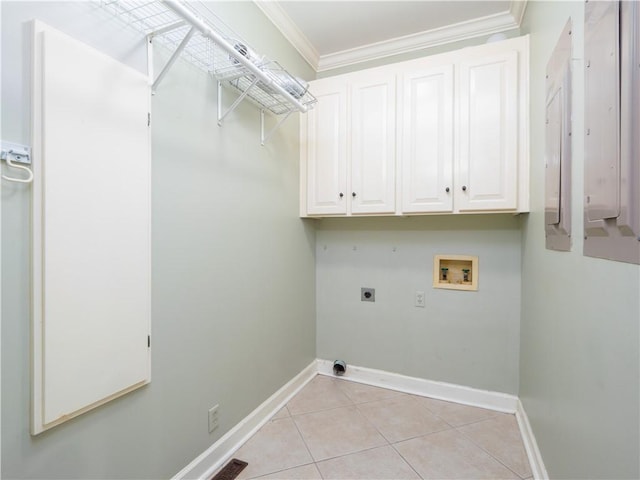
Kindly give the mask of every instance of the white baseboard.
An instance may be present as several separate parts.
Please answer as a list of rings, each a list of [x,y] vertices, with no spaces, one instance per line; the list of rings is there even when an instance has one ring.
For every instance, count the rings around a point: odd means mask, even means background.
[[[253,435],[279,410],[312,379],[317,375],[317,365],[314,361],[230,430],[210,447],[174,476],[174,480],[190,478],[204,479],[209,478],[230,459],[232,454]]]
[[[548,480],[549,478],[548,474],[544,465],[543,460],[530,424],[522,403],[519,399],[516,412],[516,417],[522,437],[524,445],[530,464],[533,476],[537,480]]]
[[[512,414],[516,412],[519,399],[514,395],[477,389],[459,385],[406,376],[390,372],[348,365],[346,373],[339,378],[356,382],[428,397]],[[333,361],[317,359],[319,374],[333,376]]]

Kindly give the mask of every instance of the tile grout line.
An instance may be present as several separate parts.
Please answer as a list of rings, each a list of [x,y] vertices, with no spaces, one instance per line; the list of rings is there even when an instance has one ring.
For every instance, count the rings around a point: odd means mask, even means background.
[[[443,421],[448,427],[438,430],[433,431],[428,433],[417,435],[400,440],[394,442],[387,438],[382,431],[377,428],[362,412],[358,409],[360,413],[367,421],[373,425],[373,426],[383,438],[387,441],[389,445],[393,446],[394,444],[399,443],[421,437],[449,430],[456,428],[451,425],[443,419],[427,409],[431,413],[437,418]],[[366,403],[372,403],[371,401]],[[356,404],[356,409],[358,406]]]
[[[315,466],[316,470],[322,479],[324,479],[324,476],[318,466],[318,462],[313,455],[310,450],[304,437],[304,436],[300,430],[298,425],[294,417],[303,415],[325,411],[328,411],[344,407],[337,407],[328,409],[324,409],[318,410],[296,415],[292,414],[287,405],[285,405],[295,426],[310,456],[313,461],[312,464]]]
[[[423,407],[435,416],[441,420],[449,425],[454,429],[460,427],[474,424],[482,422],[497,417],[502,414],[511,415],[516,415],[503,412],[496,411],[481,407],[477,407],[470,405],[459,404],[453,401],[441,400],[436,398],[425,396],[420,395],[410,394],[411,396],[419,398],[424,398],[434,400],[441,402],[449,403],[461,406],[473,408],[478,408],[486,411],[491,412],[490,416],[479,420],[476,420],[465,423],[459,425],[455,425],[447,420],[440,414],[436,412],[427,406]]]
[[[501,460],[493,455],[493,454],[479,444],[472,438],[467,434],[460,430],[456,427],[454,427],[455,430],[475,445],[488,455],[506,468],[513,473],[522,480],[526,479],[531,477],[524,477],[515,471]],[[480,423],[482,422],[475,422],[473,423],[460,426],[462,427]],[[483,421],[491,420],[487,419]],[[527,460],[528,463],[528,457]]]
[[[310,465],[315,465],[315,462],[309,462],[311,463],[307,463],[300,465],[296,466],[287,468],[280,470],[274,472],[266,473],[257,477],[252,477],[245,480],[259,480],[269,475],[274,475],[278,474],[294,469]]]
[[[389,444],[387,445],[381,445],[372,447],[368,447],[364,449],[358,451],[352,452],[346,454],[329,457],[318,461],[315,463],[319,463],[331,460],[333,460],[349,456],[354,455],[373,450],[387,446],[392,446]]]
[[[353,382],[337,378],[334,379],[334,380],[343,394],[356,405],[360,405],[364,404],[373,403],[379,401],[387,400],[392,398],[406,395],[411,396],[411,394],[399,391],[386,388],[363,384],[359,385],[364,385],[376,389],[381,390],[385,390],[391,392],[387,397],[385,397],[373,400],[366,400],[357,402],[349,396],[346,389],[340,386],[340,384],[347,385],[355,383]]]
[[[397,450],[395,446],[372,422],[360,411],[356,404],[356,408],[359,412],[369,423],[371,423],[378,432],[385,440],[388,444],[400,457],[409,467],[416,474],[419,479],[424,479],[416,470],[410,462]],[[374,448],[380,448],[379,446]]]
[[[378,448],[381,448],[381,446],[372,447],[338,456],[330,457],[317,461],[311,452],[302,433],[299,429],[294,417],[299,416],[323,412],[345,408],[355,407],[355,409],[367,423],[373,427],[387,444],[386,446],[392,446],[391,443],[367,417],[357,408],[359,404],[374,402],[357,402],[350,397],[339,385],[339,379],[332,379],[333,383],[335,383],[338,389],[346,399],[350,401],[352,405],[346,405],[325,409],[321,409],[295,415],[291,414],[290,410],[287,407],[287,410],[290,414],[294,424],[308,451],[318,472],[323,479],[324,477],[320,469],[318,463],[368,451]]]
[[[313,464],[316,465],[316,469],[317,469],[319,473],[320,471],[317,467],[317,461],[316,459],[310,450],[304,436],[300,430],[300,429],[297,423],[293,417],[292,415],[291,417],[292,421],[298,433],[304,444],[307,451],[308,452]],[[320,475],[322,476],[321,472]]]
[[[311,462],[293,466],[278,470],[264,473],[256,477],[252,477],[246,480],[258,480],[264,476],[277,474],[291,469],[313,464],[315,465],[315,460],[308,447],[296,423],[287,406],[288,402],[279,410],[272,415],[264,425],[289,419],[293,424],[305,447],[311,459]],[[288,415],[278,418],[274,418],[282,409],[283,407]],[[246,442],[233,452],[234,454],[253,438],[258,432],[252,436]]]
[[[455,430],[455,427],[448,427],[450,428],[446,428],[438,430],[433,431],[428,433],[412,436],[405,439],[399,440],[395,442],[390,442],[391,445],[395,445],[404,442],[417,439],[419,438],[426,437],[440,433],[452,430]]]
[[[496,414],[489,417],[464,423],[457,425],[451,424],[453,423],[448,422],[443,418],[436,414],[434,414],[450,425],[455,429],[467,426],[478,424],[495,418],[498,416],[497,414],[501,414],[504,412],[496,412]],[[514,415],[512,414],[506,414],[505,412],[505,415]]]
[[[462,426],[473,425],[471,424],[479,423],[494,417],[493,416],[480,420],[474,421],[457,426],[452,423],[448,421],[441,415],[435,412],[427,407],[423,407],[429,412],[437,418],[446,424],[451,428],[448,429],[455,429]],[[420,435],[413,438],[418,438],[425,435]],[[444,429],[439,431],[445,431]],[[431,433],[437,433],[436,431]]]
[[[389,439],[378,429],[376,425],[371,422],[362,412],[358,407],[358,405],[356,405],[356,409],[360,415],[364,418],[364,420],[374,428],[378,433],[387,443],[387,445],[391,445],[391,443]],[[374,448],[378,448],[380,447],[376,447]]]
[[[354,407],[357,405],[353,404],[349,404],[351,405],[343,405],[334,407],[324,408],[316,410],[308,411],[300,413],[294,414],[290,414],[291,418],[296,417],[317,413],[326,412],[339,409],[341,408],[350,407]]]
[[[404,457],[400,451],[396,448],[395,444],[391,444],[391,446],[396,452],[411,469],[415,472],[419,479],[425,480],[424,479],[414,467],[408,459]]]
[[[355,402],[347,395],[344,392],[340,387],[336,384],[336,388],[338,389],[339,393],[343,395],[350,403],[350,405],[339,405],[334,407],[322,408],[294,414],[288,409],[289,412],[292,417],[315,413],[328,411],[333,410],[347,406],[356,406]],[[310,384],[316,379],[320,377],[329,379],[332,383],[337,383],[335,378],[330,377],[322,376],[318,374],[308,383]],[[297,395],[289,401],[289,403],[298,396]]]
[[[263,477],[268,475],[272,475],[286,471],[294,468],[298,468],[306,465],[315,464],[315,461],[313,456],[309,450],[299,430],[295,421],[291,416],[278,418],[273,418],[275,414],[270,418],[268,419],[265,425],[270,423],[283,421],[289,419],[293,424],[301,438],[309,455],[311,459],[311,462],[292,466],[279,470],[266,472],[257,477],[252,477],[245,480],[258,480]],[[255,436],[258,432],[252,436],[245,443],[233,452],[232,457],[250,440]]]
[[[346,394],[342,388],[338,387],[341,392],[348,400],[352,402],[352,405],[347,405],[326,409],[322,409],[297,415],[295,416],[300,416],[310,414],[335,410],[342,408],[348,408],[355,407],[356,411],[362,416],[364,420],[376,430],[387,444],[386,446],[392,446],[391,442],[387,439],[371,421],[358,409],[358,405],[371,402],[363,402],[357,403],[350,397]],[[317,465],[318,463],[364,452],[372,450],[377,448],[381,448],[383,446],[376,446],[363,449],[358,451],[326,458],[317,461],[310,451],[309,452],[315,463],[319,473],[322,476],[321,472]],[[294,418],[294,423],[300,434],[308,451],[309,449],[303,436],[299,429],[297,424]],[[337,382],[339,379],[332,379]],[[292,415],[293,420],[294,415]]]
[[[289,414],[304,445],[307,450],[320,477],[324,479],[322,472],[318,466],[319,462],[336,458],[341,458],[347,455],[342,455],[335,457],[326,458],[322,460],[316,460],[316,459],[311,452],[304,437],[294,417],[298,417],[303,415],[307,415],[334,410],[341,408],[355,407],[357,411],[357,404],[353,400],[353,399],[346,394],[343,389],[338,386],[338,388],[345,398],[350,401],[353,405],[344,405],[336,407],[314,410],[296,415],[292,414],[288,407],[285,405]],[[384,437],[386,442],[386,438]]]

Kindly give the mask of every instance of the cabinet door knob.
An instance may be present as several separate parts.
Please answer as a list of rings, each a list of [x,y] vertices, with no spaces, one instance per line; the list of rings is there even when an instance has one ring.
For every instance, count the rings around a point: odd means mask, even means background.
[[[344,195],[341,191],[339,194],[340,199],[341,198],[345,197],[344,196]]]
[[[465,191],[467,190],[467,186],[462,186],[462,190]]]
[[[356,197],[356,193],[354,192],[352,192],[352,197],[356,198],[354,197]]]
[[[447,186],[445,190],[447,194],[448,193],[450,192],[450,188],[448,187]]]

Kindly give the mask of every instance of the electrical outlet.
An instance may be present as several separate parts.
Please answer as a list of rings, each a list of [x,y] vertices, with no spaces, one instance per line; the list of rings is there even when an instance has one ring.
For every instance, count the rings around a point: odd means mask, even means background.
[[[361,290],[361,301],[370,302],[375,302],[375,290],[374,288],[362,287]]]
[[[218,426],[218,410],[219,406],[217,403],[215,406],[209,409],[208,414],[208,419],[209,433],[213,432]]]
[[[425,292],[423,291],[416,291],[415,294],[415,306],[418,307],[425,307]]]

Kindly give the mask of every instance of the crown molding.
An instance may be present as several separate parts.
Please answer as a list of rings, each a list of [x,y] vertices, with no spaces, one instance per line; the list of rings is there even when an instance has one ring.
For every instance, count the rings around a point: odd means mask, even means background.
[[[443,27],[396,38],[334,53],[320,56],[317,71],[320,72],[395,55],[445,44],[506,31],[520,27],[520,22],[515,20],[510,11],[509,11]],[[511,2],[515,3],[525,3],[523,2]]]
[[[519,28],[526,9],[527,0],[511,0],[508,11],[439,28],[365,45],[355,48],[324,55],[320,55],[304,34],[276,1],[254,0],[256,5],[294,47],[316,72],[320,72],[436,46],[506,31]]]
[[[312,68],[317,72],[320,56],[315,48],[304,34],[282,8],[277,1],[268,1],[254,0],[255,4],[280,31],[283,35],[301,55]]]

